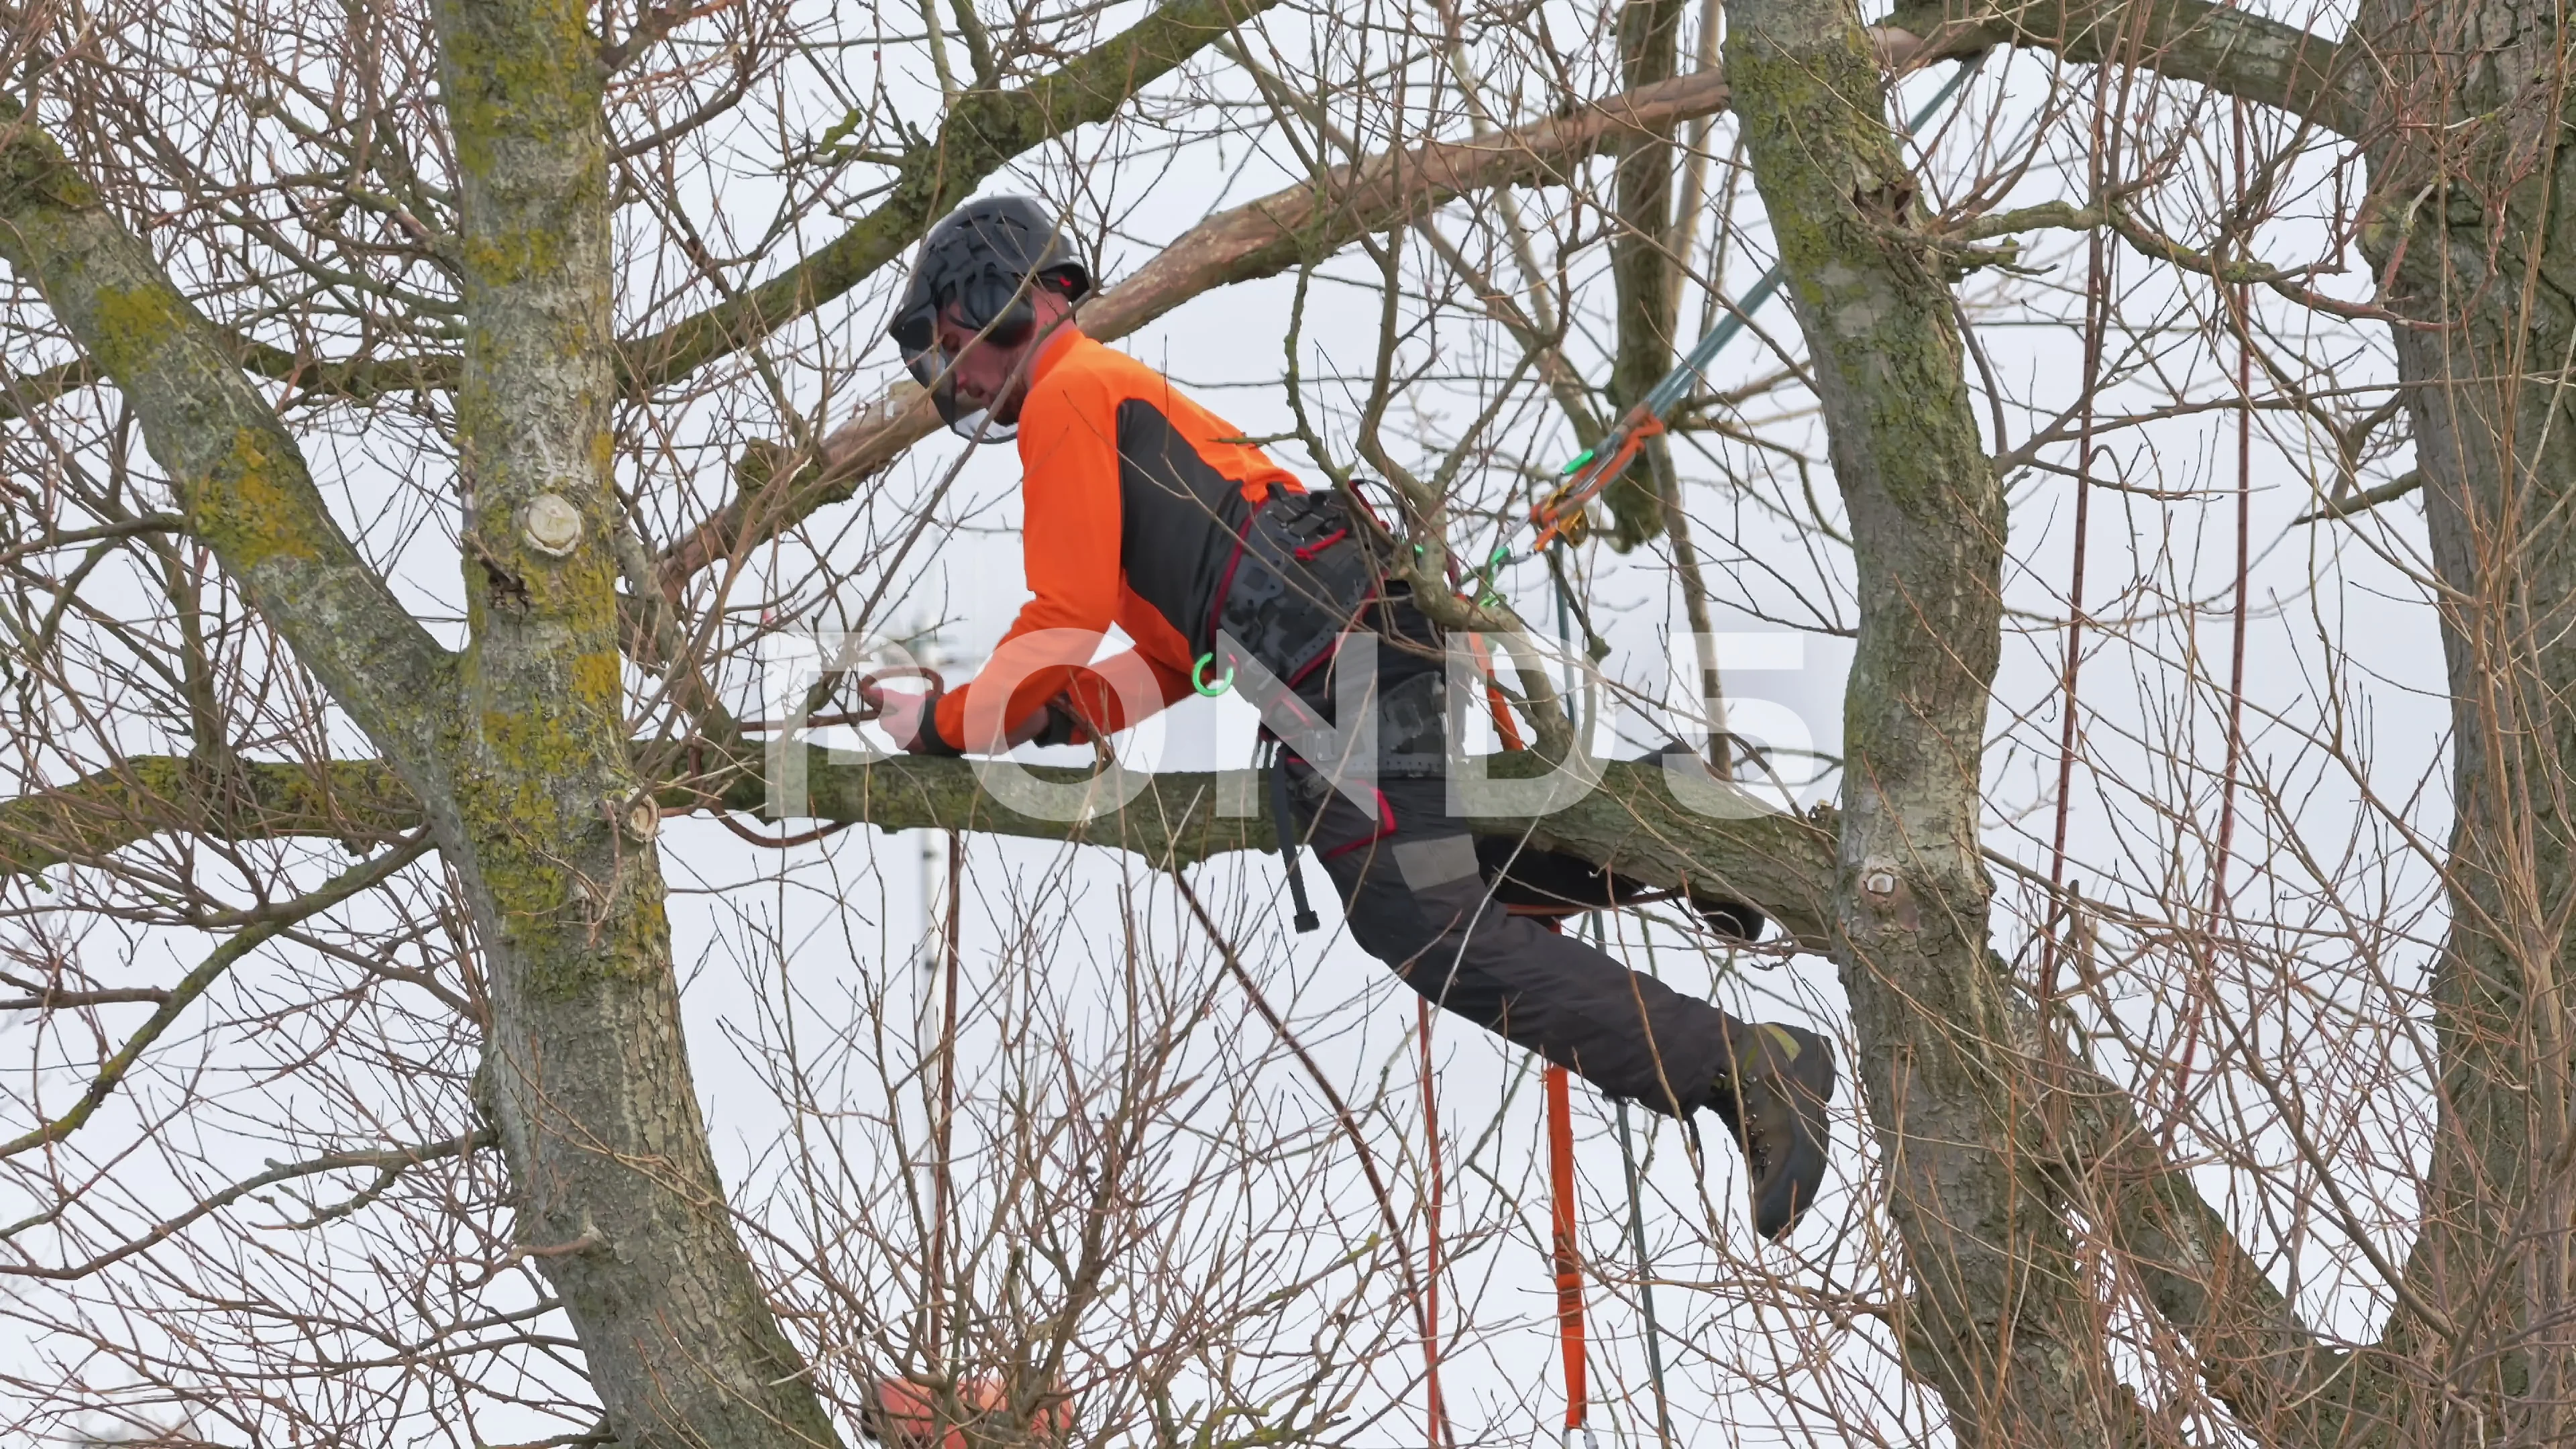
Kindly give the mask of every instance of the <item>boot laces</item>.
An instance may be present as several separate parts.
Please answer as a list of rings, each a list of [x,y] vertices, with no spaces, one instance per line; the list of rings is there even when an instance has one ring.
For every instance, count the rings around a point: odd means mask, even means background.
[[[1756,1177],[1769,1171],[1772,1143],[1760,1124],[1759,1118],[1747,1096],[1741,1076],[1732,1074],[1719,1079],[1719,1089],[1733,1099],[1741,1142],[1749,1166]]]
[[[1771,1164],[1771,1142],[1750,1113],[1746,1113],[1744,1129],[1745,1147],[1748,1162],[1757,1176],[1767,1173]]]

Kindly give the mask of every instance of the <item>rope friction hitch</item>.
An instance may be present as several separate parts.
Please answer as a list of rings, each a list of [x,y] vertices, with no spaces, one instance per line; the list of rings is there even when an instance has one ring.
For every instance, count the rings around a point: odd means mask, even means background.
[[[1709,333],[1596,443],[1561,468],[1562,482],[1532,510],[1531,522],[1538,531],[1530,553],[1535,557],[1560,540],[1579,544],[1590,532],[1586,506],[1627,469],[1648,439],[1666,433],[1665,419],[1690,392],[1719,354],[1744,328],[1749,318],[1777,293],[1785,279],[1784,265],[1775,263]],[[1983,64],[1986,51],[1967,58],[1910,121],[1909,133],[1920,133]]]

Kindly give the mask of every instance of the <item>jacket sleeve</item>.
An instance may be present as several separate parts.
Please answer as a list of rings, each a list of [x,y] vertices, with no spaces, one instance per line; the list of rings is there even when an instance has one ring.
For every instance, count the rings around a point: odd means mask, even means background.
[[[945,695],[934,720],[938,735],[953,748],[996,751],[1011,722],[1025,718],[1071,685],[1076,667],[1088,664],[1116,615],[1121,587],[1121,506],[1114,403],[1105,384],[1065,369],[1033,386],[1023,406],[1018,445],[1023,469],[1024,562],[1029,598],[977,678]]]
[[[1107,732],[1120,732],[1194,692],[1187,674],[1131,648],[1108,657],[1075,675],[1070,691],[1081,720],[1098,722]],[[1089,742],[1088,728],[1076,731],[1075,743]]]

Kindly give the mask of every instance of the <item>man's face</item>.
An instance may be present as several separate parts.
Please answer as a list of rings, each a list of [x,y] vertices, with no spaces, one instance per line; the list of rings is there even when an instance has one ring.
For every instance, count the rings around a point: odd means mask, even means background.
[[[1032,300],[1037,324],[1015,345],[1002,345],[995,337],[963,323],[954,307],[944,309],[938,321],[937,342],[942,353],[953,359],[949,367],[950,383],[963,411],[987,410],[994,424],[1006,428],[1016,425],[1036,353],[1064,320],[1070,307],[1062,296],[1041,289]]]

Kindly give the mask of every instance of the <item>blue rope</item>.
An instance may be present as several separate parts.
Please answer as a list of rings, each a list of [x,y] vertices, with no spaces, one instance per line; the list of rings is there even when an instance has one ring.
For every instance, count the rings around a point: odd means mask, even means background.
[[[1660,420],[1688,394],[1720,353],[1744,329],[1749,318],[1777,294],[1785,279],[1785,263],[1775,263],[1693,349],[1651,389],[1644,400],[1646,411]],[[1965,60],[1916,114],[1909,125],[1909,133],[1920,133],[1983,65],[1986,51]],[[1575,474],[1606,447],[1616,447],[1621,431],[1614,426],[1611,435],[1564,467],[1563,474]]]

